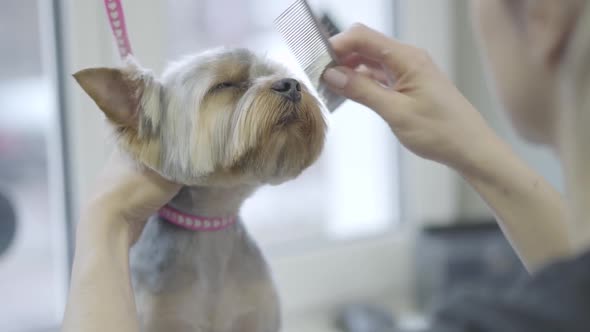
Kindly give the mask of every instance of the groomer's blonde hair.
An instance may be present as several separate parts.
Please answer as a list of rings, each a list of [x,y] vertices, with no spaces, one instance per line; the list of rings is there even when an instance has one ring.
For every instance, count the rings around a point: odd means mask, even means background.
[[[562,109],[558,110],[560,115],[560,150],[564,168],[567,175],[570,209],[571,214],[569,217],[572,237],[575,247],[579,250],[586,250],[590,248],[590,213],[585,211],[590,211],[590,5],[584,0],[581,5],[579,16],[561,62],[559,69],[560,73],[560,96]]]

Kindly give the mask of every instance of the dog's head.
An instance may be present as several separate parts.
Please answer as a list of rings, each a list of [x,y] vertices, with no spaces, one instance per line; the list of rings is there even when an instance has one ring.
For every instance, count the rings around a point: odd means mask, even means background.
[[[323,146],[326,124],[318,102],[303,84],[292,78],[282,66],[259,57],[245,49],[223,49],[205,52],[171,65],[160,79],[155,78],[152,73],[143,69],[131,58],[123,68],[92,68],[77,72],[74,76],[115,127],[121,146],[140,162],[172,180],[189,185],[217,185],[279,183],[297,176],[317,158]]]

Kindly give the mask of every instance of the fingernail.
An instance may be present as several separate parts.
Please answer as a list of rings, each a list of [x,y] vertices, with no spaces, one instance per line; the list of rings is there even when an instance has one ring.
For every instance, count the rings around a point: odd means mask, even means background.
[[[339,89],[343,89],[347,84],[349,79],[348,78],[347,74],[343,72],[340,70],[332,68],[329,68],[324,72],[323,77],[326,82],[327,83],[332,86]]]

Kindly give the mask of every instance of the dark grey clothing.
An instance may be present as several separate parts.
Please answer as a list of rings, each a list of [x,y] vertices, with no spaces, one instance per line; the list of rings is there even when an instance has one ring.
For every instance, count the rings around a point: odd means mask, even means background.
[[[581,256],[553,264],[529,277],[516,283],[512,287],[502,290],[490,291],[486,293],[458,296],[446,303],[435,314],[430,332],[590,332],[590,252]]]

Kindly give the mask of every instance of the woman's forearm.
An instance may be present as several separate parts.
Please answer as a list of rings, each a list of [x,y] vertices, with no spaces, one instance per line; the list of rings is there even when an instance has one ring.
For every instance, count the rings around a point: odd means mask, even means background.
[[[565,210],[561,195],[546,181],[515,155],[507,145],[498,138],[494,138],[486,151],[473,161],[474,167],[460,172],[463,176],[483,198],[494,212],[499,223],[504,233],[529,271],[534,271],[548,263],[571,253],[571,249],[565,219]]]
[[[124,222],[119,222],[117,227],[101,227],[95,230],[79,232],[71,282],[70,292],[62,329],[63,332],[95,331],[99,332],[110,331],[135,332],[139,331],[139,324],[131,285],[128,259],[130,246],[129,235],[124,227],[118,227]],[[93,227],[93,225],[112,225],[101,220],[84,220],[80,227]]]

